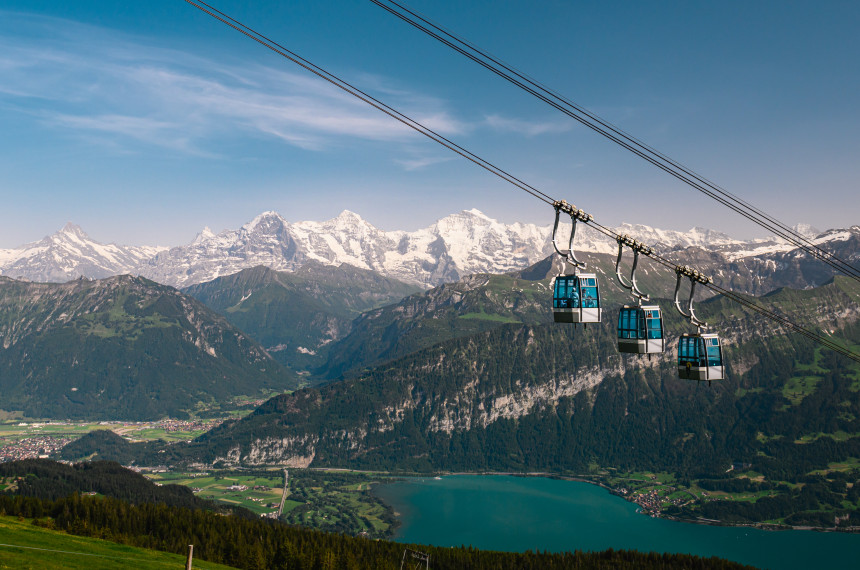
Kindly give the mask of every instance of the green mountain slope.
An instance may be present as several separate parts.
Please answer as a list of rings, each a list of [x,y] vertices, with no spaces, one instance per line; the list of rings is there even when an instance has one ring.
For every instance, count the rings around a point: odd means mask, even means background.
[[[327,379],[353,376],[369,368],[394,360],[452,338],[459,338],[516,323],[535,325],[552,322],[549,306],[553,280],[562,267],[555,255],[522,271],[508,275],[474,275],[452,284],[447,284],[406,298],[396,304],[366,312],[356,319],[349,334],[332,344],[327,363],[315,371]],[[766,305],[776,304],[778,310],[803,322],[815,322],[827,313],[832,295],[820,287],[812,297],[818,300],[811,306],[804,305],[803,299],[810,297],[801,290],[791,294],[789,289],[772,290],[758,282],[754,288],[771,290],[760,302]],[[589,269],[599,276],[605,324],[615,326],[619,305],[632,302],[630,294],[618,286],[615,271],[615,256],[593,254],[588,256]],[[643,262],[637,274],[639,287],[657,301],[661,295],[664,312],[670,321],[677,318],[670,299],[674,292],[675,274],[670,268]],[[751,287],[751,282],[737,283],[739,277],[725,267],[716,267],[716,256],[700,250],[687,250],[700,266],[712,265],[713,275],[718,281],[731,282],[742,291]],[[730,304],[717,318],[736,319],[738,314]],[[714,296],[709,290],[698,287],[696,298],[700,301]],[[629,276],[630,258],[628,254],[622,262],[622,274]],[[688,293],[689,284],[684,283],[682,296]],[[840,326],[834,320],[825,330]],[[836,288],[845,282],[839,278]]]
[[[662,299],[671,346],[667,354],[650,359],[617,353],[614,327],[618,307],[607,308],[604,324],[582,328],[548,323],[547,309],[538,308],[548,282],[524,282],[518,276],[476,277],[455,286],[439,288],[362,317],[355,330],[366,327],[367,364],[344,381],[273,398],[243,420],[225,423],[189,444],[178,444],[158,451],[132,445],[123,451],[141,461],[179,463],[198,461],[228,465],[272,464],[397,470],[536,471],[583,474],[596,466],[675,473],[681,480],[707,480],[711,486],[742,485],[722,480],[731,464],[746,465],[759,485],[799,495],[772,508],[773,516],[761,516],[769,502],[744,512],[740,506],[730,513],[741,520],[790,520],[825,526],[822,518],[860,514],[860,495],[836,484],[833,473],[845,473],[851,483],[860,453],[860,367],[718,296],[697,304],[697,312],[724,337],[729,379],[709,386],[677,379],[674,346],[678,334],[692,330]],[[806,325],[860,348],[860,285],[851,279],[839,278],[819,288],[806,290],[780,289],[757,301]],[[360,342],[351,354],[362,355]]]
[[[677,379],[673,353],[651,360],[617,353],[612,325],[576,329],[553,324],[510,324],[437,344],[371,369],[353,379],[273,398],[243,420],[226,423],[188,444],[173,445],[151,458],[171,462],[199,461],[247,465],[272,464],[380,469],[587,472],[594,464],[629,470],[667,471],[686,479],[721,480],[732,463],[746,464],[766,482],[819,486],[816,473],[827,473],[860,457],[860,366],[779,329],[719,297],[698,305],[700,314],[718,326],[726,339],[730,378],[710,387]],[[768,296],[767,302],[812,326],[832,330],[855,346],[860,345],[860,286],[848,279],[840,279],[812,291],[781,290]],[[860,512],[860,499],[843,488],[820,495],[821,507],[832,522],[834,512]],[[674,316],[667,324],[672,336],[690,328]],[[795,514],[789,502],[775,519]],[[138,458],[145,460],[146,451],[139,447]]]
[[[171,288],[140,278],[121,276],[97,281],[80,280],[62,284],[42,284],[22,282],[0,277],[0,393],[4,394],[0,405],[5,410],[22,410],[31,417],[124,419],[142,420],[166,416],[180,416],[198,402],[296,387],[295,375],[272,359],[260,345],[228,323],[225,319],[197,301]]]
[[[580,469],[596,458],[603,464],[634,468],[686,470],[717,466],[741,457],[752,459],[774,437],[810,437],[818,433],[860,434],[860,374],[854,364],[790,335],[722,298],[699,304],[699,313],[718,327],[725,338],[730,378],[709,388],[677,379],[673,351],[652,360],[617,353],[612,324],[582,328],[551,324],[526,325],[512,324],[436,344],[372,369],[351,380],[274,398],[242,421],[225,423],[188,446],[174,446],[170,453],[203,459],[252,464],[279,463],[422,469]],[[777,310],[787,310],[810,325],[834,331],[858,344],[860,287],[849,279],[838,279],[826,286],[807,291],[781,290],[766,299]],[[672,337],[690,327],[668,311],[667,326]],[[728,437],[737,428],[744,437]]]
[[[456,283],[443,285],[426,292],[413,295],[395,304],[366,312],[354,321],[351,333],[333,344],[327,364],[317,372],[329,378],[335,378],[351,370],[358,370],[386,361],[390,361],[450,339],[464,337],[514,323],[533,324],[550,322],[551,318],[546,309],[546,298],[551,294],[548,280],[535,281],[504,275],[487,275],[481,274],[468,277]]]
[[[364,311],[395,302],[417,291],[416,287],[383,277],[375,273],[345,265],[336,268],[316,263],[308,263],[294,273],[279,272],[263,267],[257,267],[201,284],[188,287],[184,291],[226,317],[228,321],[251,336],[264,346],[275,359],[297,370],[324,362],[327,349],[331,342],[344,336],[350,331],[352,320]]]

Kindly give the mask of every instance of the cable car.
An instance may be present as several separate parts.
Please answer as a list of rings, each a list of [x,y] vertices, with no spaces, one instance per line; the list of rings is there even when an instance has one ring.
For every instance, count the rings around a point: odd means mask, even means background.
[[[655,305],[647,306],[641,306],[625,305],[620,309],[618,323],[618,350],[623,353],[644,354],[662,353],[664,349],[664,339],[662,315],[660,307]]]
[[[616,237],[619,247],[616,262],[616,274],[619,284],[630,292],[638,301],[637,305],[624,305],[619,312],[618,327],[618,350],[623,353],[646,354],[663,353],[665,344],[661,308],[656,305],[642,305],[642,301],[649,301],[649,296],[639,289],[636,280],[636,271],[638,263],[639,253],[649,255],[653,252],[651,248],[624,235]],[[629,282],[622,276],[620,267],[623,251],[625,245],[633,249],[634,255]]]
[[[689,319],[691,323],[697,327],[697,332],[693,334],[682,334],[679,339],[678,350],[678,374],[681,379],[703,381],[721,380],[725,378],[723,355],[719,336],[715,333],[703,333],[702,329],[707,327],[706,323],[696,317],[693,307],[696,282],[706,284],[710,282],[710,278],[685,266],[676,266],[677,281],[675,291],[674,304],[681,315]],[[681,308],[679,293],[683,276],[688,277],[691,283],[690,294],[687,313]]]
[[[679,378],[684,379],[703,381],[721,380],[725,378],[724,367],[720,339],[716,333],[698,333],[696,334],[682,334],[679,339],[678,350],[678,366]]]
[[[562,201],[554,203],[556,212],[552,236],[553,247],[559,256],[564,260],[561,274],[557,276],[554,283],[553,306],[554,321],[566,323],[601,323],[601,309],[597,276],[593,273],[579,273],[586,265],[575,257],[573,247],[578,219],[586,222],[594,219],[589,215]],[[561,211],[570,214],[572,224],[567,249],[561,250],[557,241],[557,233]]]
[[[555,322],[574,323],[600,323],[602,310],[600,306],[599,290],[596,274],[590,274],[582,273],[570,275],[560,275],[556,277],[554,285],[553,310]]]

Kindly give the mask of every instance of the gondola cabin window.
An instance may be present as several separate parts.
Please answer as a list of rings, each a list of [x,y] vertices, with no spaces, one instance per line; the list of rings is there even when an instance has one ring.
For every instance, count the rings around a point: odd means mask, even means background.
[[[636,308],[625,308],[621,309],[619,316],[619,325],[618,323],[619,338],[628,339],[635,339],[644,338],[644,312]]]
[[[580,281],[582,297],[582,308],[595,308],[599,307],[599,302],[597,290],[596,277],[588,277],[586,278],[581,278]]]
[[[569,276],[560,276],[556,278],[554,291],[553,308],[579,308],[579,301],[578,278],[574,275]]]
[[[645,316],[647,328],[646,329],[647,339],[662,339],[663,335],[662,320],[659,309],[650,309],[645,311]]]
[[[719,340],[716,338],[708,338],[703,340],[705,340],[707,347],[707,354],[708,366],[722,366],[722,361],[721,350]]]

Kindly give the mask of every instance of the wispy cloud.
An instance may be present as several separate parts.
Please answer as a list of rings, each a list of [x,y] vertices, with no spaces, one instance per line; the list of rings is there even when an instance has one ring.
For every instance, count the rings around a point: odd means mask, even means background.
[[[485,123],[491,128],[500,132],[511,132],[523,135],[529,137],[533,137],[545,134],[563,133],[572,129],[574,125],[573,120],[567,121],[562,120],[553,122],[531,122],[518,119],[508,118],[502,117],[498,115],[490,115],[485,117]]]
[[[396,160],[395,162],[403,166],[405,170],[410,171],[421,169],[426,167],[445,162],[447,162],[454,159],[454,157],[444,157],[438,156],[436,157],[428,157],[409,159]]]
[[[323,149],[339,136],[378,141],[396,141],[412,135],[408,128],[318,78],[278,68],[250,65],[228,65],[179,51],[147,45],[145,41],[73,22],[0,11],[0,103],[39,117],[45,126],[79,134],[83,137],[108,137],[111,144],[147,144],[203,156],[219,141],[241,136],[273,139],[307,149]],[[374,78],[374,86],[386,92],[386,98],[415,119],[446,136],[469,131],[468,126],[452,116],[443,102],[385,85],[384,78]]]
[[[47,114],[44,122],[76,130],[116,135],[130,139],[200,156],[213,157],[217,155],[203,151],[192,144],[187,137],[177,136],[175,124],[143,117],[112,115],[90,116],[82,116],[55,114]]]

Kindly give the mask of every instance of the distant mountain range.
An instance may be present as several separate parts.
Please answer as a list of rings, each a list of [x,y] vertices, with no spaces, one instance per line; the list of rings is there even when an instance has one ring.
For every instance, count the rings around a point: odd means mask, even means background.
[[[63,282],[83,276],[96,279],[122,274],[140,275],[170,286],[186,287],[261,265],[280,271],[293,271],[311,262],[333,266],[348,265],[425,288],[455,281],[474,273],[503,273],[521,270],[551,255],[551,225],[503,224],[474,209],[445,217],[430,226],[413,232],[380,230],[349,210],[326,222],[288,222],[276,212],[265,212],[237,230],[226,230],[217,234],[206,228],[189,244],[172,248],[102,244],[89,238],[80,227],[68,223],[62,230],[40,241],[9,250],[0,250],[0,275],[40,282]],[[698,248],[715,257],[709,265],[741,264],[757,271],[760,264],[778,272],[780,263],[792,265],[793,247],[778,239],[735,240],[725,234],[698,227],[686,232],[661,230],[642,225],[623,224],[614,230],[655,246],[663,253]],[[860,250],[860,226],[825,232],[799,225],[797,229],[849,261],[857,262]],[[583,252],[613,254],[617,246],[613,240],[587,227],[577,232],[576,249]],[[824,282],[816,277],[813,281],[791,283],[796,286],[812,286]],[[824,280],[831,275],[826,270]]]

